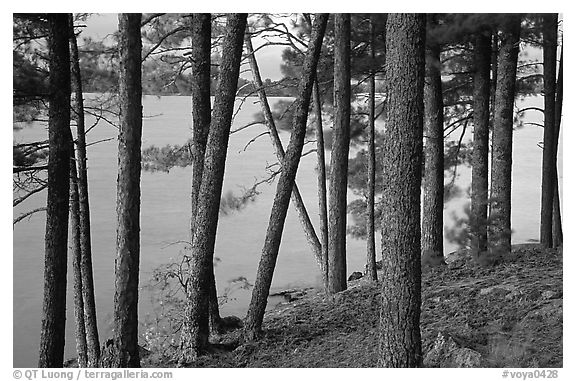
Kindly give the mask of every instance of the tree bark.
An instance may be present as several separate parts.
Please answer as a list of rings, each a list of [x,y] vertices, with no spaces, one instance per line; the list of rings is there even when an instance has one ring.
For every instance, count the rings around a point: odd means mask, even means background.
[[[117,253],[115,271],[116,277],[114,303],[114,351],[113,366],[118,368],[131,367],[141,367],[138,346],[138,299],[140,240],[140,187],[141,165],[142,103],[141,68],[141,53],[142,49],[140,25],[141,21],[141,14],[125,14],[119,14],[119,53],[120,57],[119,76],[120,124],[118,152],[117,211],[117,238],[116,247]]]
[[[196,228],[196,214],[204,164],[204,159],[211,120],[211,112],[210,89],[211,80],[210,76],[211,68],[211,14],[194,14],[192,22],[191,35],[193,43],[191,47],[192,87],[192,110],[193,128],[192,147],[193,157],[191,195],[191,218],[190,235],[192,243]],[[213,262],[210,266],[209,295],[209,302],[210,332],[219,333],[221,322],[217,294]]]
[[[70,14],[71,30],[70,41],[72,69],[72,85],[75,95],[75,113],[77,126],[76,157],[78,180],[77,184],[78,190],[81,260],[80,265],[82,280],[82,293],[87,346],[87,367],[97,367],[100,355],[100,349],[95,301],[91,245],[91,236],[87,165],[86,140],[82,84],[77,43],[74,33],[73,16]]]
[[[70,170],[70,224],[72,247],[73,290],[76,346],[78,366],[86,369],[88,361],[86,332],[84,314],[84,302],[82,293],[83,289],[81,267],[82,250],[81,252],[80,214],[78,194],[78,180],[75,161],[71,157]],[[70,152],[74,152],[72,145]]]
[[[316,77],[313,87],[313,99],[314,111],[316,115],[315,135],[316,139],[317,167],[317,186],[320,227],[320,237],[321,249],[323,286],[325,291],[328,292],[328,244],[329,240],[328,235],[328,219],[327,196],[325,153],[325,148],[322,117],[322,104],[319,85]]]
[[[334,14],[334,104],[334,128],[330,167],[329,206],[328,215],[329,219],[328,274],[329,293],[336,293],[347,289],[346,266],[346,238],[347,204],[348,159],[350,140],[350,43],[350,14]]]
[[[251,340],[257,337],[260,333],[270,287],[277,258],[291,193],[294,185],[296,174],[304,143],[309,105],[323,38],[328,18],[328,14],[319,14],[315,18],[311,37],[302,72],[296,103],[294,118],[292,123],[293,127],[290,140],[282,165],[282,171],[279,178],[264,244],[245,324],[245,339]]]
[[[213,276],[212,268],[214,249],[227,150],[238,79],[243,40],[247,18],[247,14],[229,14],[227,18],[226,33],[223,40],[222,59],[214,104],[214,112],[210,124],[196,214],[196,225],[191,254],[192,258],[191,262],[185,319],[181,337],[181,352],[180,362],[185,363],[195,360],[201,351],[208,345],[210,284]]]
[[[372,61],[369,83],[369,124],[368,129],[369,133],[368,140],[368,161],[367,170],[368,174],[367,191],[367,248],[366,275],[373,281],[377,281],[376,259],[375,236],[375,183],[376,179],[375,174],[376,163],[375,148],[375,78],[376,74],[375,49],[375,32],[373,16],[371,14],[370,19],[370,57]]]
[[[492,196],[491,213],[490,217],[491,227],[489,234],[490,243],[492,250],[503,255],[511,252],[511,191],[512,157],[513,113],[517,64],[519,48],[520,16],[516,15],[510,15],[502,27],[501,45],[498,56],[498,75],[496,87],[493,141],[492,176],[491,182]]]
[[[379,365],[385,367],[418,367],[422,365],[421,335],[420,330],[421,274],[420,254],[421,249],[420,212],[420,198],[423,127],[423,96],[425,69],[425,14],[390,14],[388,18],[386,44],[387,48],[386,77],[388,100],[385,142],[384,171],[382,238],[383,272],[382,279],[382,303],[380,317]]]
[[[474,58],[475,68],[473,81],[473,117],[474,129],[472,161],[471,206],[471,221],[472,249],[479,253],[487,251],[487,236],[488,182],[490,114],[490,74],[492,49],[491,42],[491,33],[487,31],[482,31],[475,37],[474,50]]]
[[[423,183],[422,243],[422,252],[443,262],[443,235],[444,161],[444,112],[441,76],[440,47],[439,43],[428,38],[426,48],[426,74],[424,90],[424,117],[425,145],[424,149],[425,165]],[[433,28],[438,24],[433,15],[428,17],[428,28]]]
[[[559,187],[558,170],[556,164],[555,169],[554,200],[553,211],[553,247],[560,247],[563,243],[563,237],[560,202]],[[556,85],[555,116],[555,137],[556,145],[555,149],[557,153],[559,139],[559,135],[561,124],[563,93],[563,50],[561,50],[560,63],[558,71],[558,77]]]
[[[252,42],[249,34],[246,34],[245,41],[249,63],[253,76],[255,88],[257,89],[260,104],[276,155],[279,162],[283,162],[285,156],[285,152],[276,127],[268,101],[256,59],[254,53]],[[297,212],[305,234],[322,274],[325,273],[322,257],[322,247],[313,226],[296,183],[294,183],[292,194],[292,202]]]
[[[555,114],[557,47],[557,29],[558,15],[553,13],[543,15],[543,44],[544,78],[544,142],[542,160],[541,213],[540,230],[540,243],[545,248],[551,248],[553,244],[552,230],[555,178],[554,180],[557,152],[557,144]]]
[[[70,58],[68,44],[68,14],[48,14],[49,69],[49,133],[48,186],[45,243],[44,292],[39,357],[39,368],[63,367],[66,309],[66,287],[68,232],[69,180],[72,137],[70,130]]]

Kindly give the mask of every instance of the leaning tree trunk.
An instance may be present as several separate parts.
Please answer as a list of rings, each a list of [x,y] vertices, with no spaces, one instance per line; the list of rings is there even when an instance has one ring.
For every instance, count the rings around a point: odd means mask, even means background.
[[[77,43],[74,33],[73,18],[70,14],[71,30],[70,42],[72,69],[72,85],[75,95],[75,112],[77,128],[76,157],[78,180],[77,184],[78,188],[81,260],[80,265],[82,280],[82,292],[84,311],[84,321],[86,333],[87,351],[87,367],[95,367],[99,364],[100,348],[96,314],[91,245],[91,235],[89,201],[87,170],[86,139],[82,84]]]
[[[317,167],[317,186],[320,228],[320,240],[321,246],[322,270],[323,286],[325,291],[328,291],[328,221],[327,194],[326,174],[325,153],[325,148],[322,115],[322,103],[318,81],[316,76],[313,88],[313,96],[314,111],[316,115],[315,133],[316,141]]]
[[[262,111],[277,158],[280,163],[284,161],[285,152],[276,127],[266,94],[255,55],[250,35],[247,33],[245,37],[245,43],[250,67],[253,75],[254,83],[259,99]],[[322,248],[307,211],[298,187],[295,182],[292,192],[292,202],[297,212],[309,245],[313,253],[322,274],[325,274],[324,264],[322,257]]]
[[[120,58],[119,75],[120,127],[118,141],[117,223],[116,260],[115,273],[116,277],[113,315],[114,335],[112,366],[120,368],[129,367],[141,367],[138,346],[138,298],[140,243],[140,187],[141,165],[142,103],[141,68],[141,53],[142,47],[140,30],[141,14],[119,14],[119,54]]]
[[[192,258],[191,263],[184,325],[182,329],[180,363],[186,363],[195,360],[201,351],[208,345],[210,284],[213,274],[213,258],[218,220],[226,157],[238,79],[243,40],[247,18],[247,14],[229,14],[227,18],[226,33],[223,40],[222,59],[214,104],[214,111],[209,130],[196,214],[195,229],[191,254]]]
[[[70,221],[72,257],[73,283],[74,314],[75,320],[75,334],[78,366],[81,368],[86,368],[88,363],[86,332],[84,314],[84,302],[82,292],[83,287],[82,282],[81,266],[82,250],[81,252],[80,214],[78,194],[78,181],[75,160],[71,157],[70,170]],[[70,150],[73,152],[73,145]]]
[[[277,187],[261,257],[249,307],[245,323],[245,339],[251,340],[259,336],[260,332],[279,249],[286,216],[304,143],[309,105],[323,38],[328,18],[328,14],[320,14],[315,17],[311,38],[303,67],[296,104],[290,141],[282,165],[282,169]]]
[[[426,47],[426,76],[424,90],[424,113],[425,147],[424,152],[425,168],[423,181],[422,242],[422,252],[431,257],[437,258],[439,262],[443,262],[443,237],[444,161],[444,117],[440,54],[441,48],[438,42],[429,37]],[[434,28],[438,22],[432,16],[428,16],[428,28]]]
[[[328,293],[336,293],[347,289],[346,268],[347,185],[348,179],[348,160],[350,140],[350,96],[351,92],[350,81],[350,14],[334,14],[334,21],[334,113],[334,128],[330,168],[329,205],[328,215],[329,219],[328,274]]]
[[[66,288],[68,231],[69,179],[72,138],[70,128],[70,59],[68,42],[69,26],[68,14],[48,14],[49,71],[49,128],[48,187],[46,218],[44,282],[44,292],[38,367],[62,367],[64,353],[66,309]]]
[[[474,58],[475,68],[473,82],[473,117],[474,129],[472,161],[471,206],[471,225],[472,249],[479,253],[487,251],[487,224],[488,192],[488,183],[490,112],[490,87],[491,49],[491,33],[483,31],[476,36],[474,46]]]
[[[542,163],[541,208],[540,233],[540,243],[545,248],[551,248],[553,245],[552,228],[555,180],[555,171],[557,159],[557,143],[555,115],[557,48],[557,29],[558,15],[553,13],[543,15],[543,38],[544,42],[543,46],[544,70],[544,130]]]
[[[561,216],[560,198],[559,191],[559,182],[557,164],[555,167],[555,180],[553,214],[553,247],[560,247],[563,243],[563,236]],[[558,77],[556,87],[555,114],[555,130],[556,152],[558,148],[560,127],[561,125],[562,107],[563,97],[563,52],[561,49],[560,63],[558,71]]]
[[[376,82],[375,78],[376,74],[375,49],[375,32],[373,16],[371,14],[370,19],[370,52],[371,64],[369,84],[369,132],[368,141],[367,190],[367,246],[366,275],[373,281],[377,281],[376,258],[375,235],[375,184],[376,178],[375,173],[376,169],[375,140],[375,94]]]
[[[489,232],[490,246],[497,253],[503,255],[511,252],[511,193],[513,118],[517,64],[519,48],[520,16],[516,15],[509,15],[502,28],[501,45],[498,56],[498,75],[496,87],[493,141],[492,176],[491,181],[492,199],[490,215],[491,227]]]
[[[382,301],[380,317],[379,365],[385,367],[420,367],[422,363],[420,324],[421,280],[420,254],[421,250],[420,211],[420,197],[423,127],[423,97],[425,66],[425,14],[390,14],[388,18],[386,44],[387,48],[386,81],[388,99],[385,144],[384,167],[382,238],[383,272],[382,279]]]
[[[210,86],[211,82],[211,14],[193,14],[191,33],[193,43],[191,47],[192,89],[192,112],[193,126],[192,149],[193,154],[191,196],[191,224],[190,229],[191,245],[196,229],[196,214],[204,164],[204,160],[211,118]],[[214,266],[212,261],[209,277],[209,321],[210,331],[215,333],[219,332],[221,324],[214,271]]]

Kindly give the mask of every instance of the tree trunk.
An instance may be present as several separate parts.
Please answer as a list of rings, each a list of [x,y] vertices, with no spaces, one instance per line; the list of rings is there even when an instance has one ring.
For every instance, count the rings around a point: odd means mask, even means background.
[[[82,283],[81,264],[82,250],[81,252],[80,214],[78,194],[78,181],[75,160],[71,157],[70,170],[70,225],[72,246],[73,292],[74,304],[75,332],[78,366],[81,368],[86,368],[88,363],[87,350],[87,344],[84,313],[84,304],[82,292],[83,287]],[[70,152],[73,152],[73,144]]]
[[[422,365],[421,335],[420,330],[421,274],[420,254],[421,249],[420,212],[420,198],[423,127],[423,97],[425,66],[425,14],[390,14],[387,23],[387,50],[386,79],[388,99],[385,145],[387,151],[384,160],[384,173],[382,239],[383,267],[382,290],[382,302],[380,318],[379,365],[385,367],[418,367]]]
[[[326,171],[325,156],[325,149],[323,128],[322,115],[322,104],[319,85],[316,77],[313,87],[313,97],[314,111],[316,115],[315,135],[316,139],[317,167],[317,186],[320,227],[320,235],[321,249],[323,286],[325,291],[328,292],[328,244],[329,240],[328,235],[328,220],[327,197]]]
[[[554,194],[554,177],[556,164],[557,150],[557,144],[555,114],[557,47],[557,29],[558,15],[553,13],[543,15],[543,44],[544,78],[544,139],[542,169],[541,211],[540,232],[540,243],[545,248],[550,248],[553,246],[552,229]]]
[[[245,41],[249,63],[253,76],[255,87],[257,91],[261,107],[276,155],[279,162],[283,162],[285,156],[285,152],[280,139],[267,98],[257,62],[254,53],[252,42],[249,34],[246,34]],[[305,234],[322,274],[325,273],[322,257],[322,247],[313,226],[299,190],[295,182],[292,192],[292,202],[297,212]]]
[[[115,271],[116,277],[114,303],[114,351],[113,366],[119,368],[130,367],[135,368],[140,366],[138,346],[138,295],[140,244],[140,187],[141,165],[142,103],[141,68],[141,53],[142,49],[140,29],[141,14],[125,14],[119,14],[119,54],[120,58],[119,75],[120,127],[118,142],[117,223],[117,253]]]
[[[372,61],[371,66],[369,84],[369,117],[368,156],[368,161],[367,170],[368,174],[367,191],[367,248],[366,275],[373,281],[377,281],[376,260],[375,235],[375,176],[376,161],[375,152],[375,79],[376,74],[375,61],[375,32],[373,16],[371,14],[370,19],[370,56]]]
[[[561,216],[560,198],[559,191],[559,183],[557,165],[555,167],[555,180],[553,214],[553,247],[560,247],[563,243],[563,236]],[[555,128],[556,152],[557,152],[559,140],[559,135],[561,124],[563,93],[563,50],[561,50],[560,64],[558,71],[558,77],[556,85],[555,116]]]
[[[492,175],[491,184],[492,191],[491,226],[489,238],[491,247],[496,253],[503,255],[511,252],[511,191],[512,157],[513,113],[517,64],[519,48],[520,16],[510,14],[502,28],[501,44],[498,56],[498,75],[496,87],[493,141]]]
[[[184,324],[181,336],[181,352],[180,362],[185,363],[195,360],[199,354],[208,344],[210,284],[213,276],[213,258],[220,203],[228,143],[237,86],[247,14],[229,14],[227,18],[226,33],[223,40],[222,59],[214,104],[214,111],[209,130],[200,189],[198,199],[194,236],[191,255],[192,256]]]
[[[211,81],[210,75],[211,69],[211,14],[194,14],[192,22],[191,35],[193,43],[191,47],[192,87],[192,109],[193,129],[192,146],[193,157],[191,195],[191,220],[190,235],[192,243],[196,228],[196,215],[203,170],[206,147],[211,119],[210,87]],[[210,320],[209,324],[211,332],[218,333],[220,329],[221,321],[218,302],[213,262],[210,266],[209,295],[209,314]]]
[[[245,339],[252,340],[260,334],[263,319],[278,253],[291,193],[294,185],[296,174],[304,143],[309,105],[323,38],[328,18],[328,14],[319,14],[315,18],[310,42],[304,63],[297,97],[291,137],[282,165],[282,170],[278,182],[265,240],[245,324]]]
[[[82,292],[84,311],[84,320],[86,332],[87,350],[87,367],[97,367],[100,355],[100,349],[95,302],[92,259],[90,217],[87,169],[86,140],[82,84],[77,43],[73,28],[73,18],[70,14],[71,26],[71,34],[70,39],[72,70],[72,84],[75,94],[75,113],[77,126],[76,157],[78,180],[77,184],[78,188],[79,210],[81,260],[80,264],[82,280]]]
[[[426,47],[426,76],[424,90],[424,114],[425,146],[424,150],[425,164],[423,191],[422,242],[422,252],[431,257],[443,262],[443,235],[444,161],[444,119],[443,98],[441,78],[440,45],[432,39],[428,39]],[[428,28],[434,28],[438,22],[432,18],[435,16],[428,16]]]
[[[472,249],[479,253],[487,251],[487,231],[488,183],[490,112],[490,74],[492,49],[490,32],[479,32],[475,39],[474,50],[474,58],[475,68],[473,81],[473,117],[474,129],[472,161],[471,206],[471,221]]]
[[[69,178],[72,137],[70,130],[70,59],[68,43],[69,28],[68,14],[48,14],[49,71],[49,135],[48,184],[45,243],[44,290],[39,359],[39,368],[63,367],[65,336],[67,256],[68,236]]]
[[[329,204],[329,235],[328,258],[329,271],[328,276],[329,292],[333,294],[347,289],[346,268],[346,238],[347,204],[348,159],[350,139],[350,45],[350,14],[334,14],[334,113],[334,128],[330,169]]]

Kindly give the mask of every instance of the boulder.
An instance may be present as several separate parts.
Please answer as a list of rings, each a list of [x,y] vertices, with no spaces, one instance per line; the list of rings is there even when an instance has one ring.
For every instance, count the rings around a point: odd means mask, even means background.
[[[456,368],[472,368],[480,366],[481,355],[480,353],[469,348],[461,347],[456,343],[452,337],[445,333],[439,332],[437,337],[432,347],[424,356],[423,362],[425,367]]]
[[[353,272],[348,278],[348,281],[352,281],[357,280],[363,277],[363,274],[361,272],[355,271],[357,272]]]

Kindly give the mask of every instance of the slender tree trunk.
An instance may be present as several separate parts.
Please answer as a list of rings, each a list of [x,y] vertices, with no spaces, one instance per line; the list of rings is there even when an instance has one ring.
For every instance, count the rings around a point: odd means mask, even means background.
[[[540,231],[540,242],[544,248],[551,248],[553,245],[552,228],[554,195],[554,182],[557,152],[557,144],[555,114],[557,47],[557,29],[558,15],[553,13],[543,15],[543,36],[544,44],[543,48],[544,68],[544,101],[545,105],[544,116],[544,139],[542,170],[541,212]]]
[[[347,203],[348,160],[350,137],[350,96],[351,92],[350,83],[350,14],[334,14],[334,29],[335,33],[334,52],[334,131],[331,156],[329,198],[329,236],[328,259],[329,269],[328,276],[329,292],[333,294],[347,289],[346,268],[346,237]]]
[[[75,95],[75,113],[77,126],[76,157],[78,180],[78,193],[79,203],[81,260],[80,264],[82,280],[82,293],[84,309],[84,319],[86,331],[87,351],[87,367],[97,367],[100,355],[100,348],[96,312],[94,289],[91,243],[91,234],[89,201],[87,167],[86,140],[82,84],[77,43],[74,33],[73,16],[70,14],[71,30],[70,44],[71,50],[72,74],[72,85]]]
[[[559,191],[559,182],[557,164],[555,168],[554,197],[553,214],[553,247],[560,247],[563,243],[563,236],[561,216],[560,198]],[[563,51],[561,50],[560,64],[558,71],[558,77],[556,87],[555,114],[555,135],[556,145],[555,149],[557,153],[559,139],[559,135],[561,124],[563,93]]]
[[[243,40],[247,18],[247,14],[228,14],[227,18],[226,33],[223,40],[222,59],[214,104],[214,111],[209,130],[200,189],[198,197],[194,237],[191,255],[192,257],[184,324],[181,336],[181,352],[180,362],[185,363],[195,360],[201,351],[208,345],[210,284],[213,276],[213,258],[220,203],[228,143],[238,79]]]
[[[494,139],[495,113],[496,105],[495,101],[496,89],[496,85],[498,77],[498,63],[499,41],[497,30],[493,30],[492,41],[491,63],[492,75],[490,85],[490,134],[489,141],[490,147],[489,151],[490,159],[490,163],[493,163],[494,161]],[[488,250],[490,245],[489,240],[489,233],[493,222],[490,219],[493,201],[492,189],[491,185],[492,181],[492,169],[490,164],[489,174],[489,191],[488,208],[487,231],[487,248]]]
[[[324,135],[323,131],[322,112],[322,104],[319,85],[316,77],[313,87],[313,97],[314,111],[316,115],[315,133],[316,141],[317,165],[317,187],[319,212],[320,228],[321,255],[322,261],[322,273],[324,290],[328,292],[328,245],[329,241],[328,234],[328,219],[327,196],[325,153]]]
[[[425,14],[390,14],[387,23],[387,48],[386,79],[388,94],[385,145],[387,151],[384,158],[384,175],[382,237],[383,267],[382,290],[382,302],[380,318],[379,365],[385,367],[418,367],[422,365],[421,335],[420,330],[421,274],[420,254],[421,249],[420,212],[420,198],[423,127],[423,96],[425,69]]]
[[[249,62],[261,107],[276,155],[279,162],[283,162],[285,156],[285,152],[277,130],[267,98],[257,62],[254,53],[252,42],[249,34],[245,35],[245,43]],[[322,274],[325,274],[324,263],[322,259],[322,247],[313,226],[299,190],[295,182],[292,192],[292,202],[297,212],[304,231],[308,241]]]
[[[282,171],[279,178],[274,201],[272,208],[264,245],[245,323],[245,339],[252,340],[260,334],[263,319],[278,253],[291,193],[295,182],[296,174],[304,143],[309,105],[323,38],[328,18],[328,14],[320,14],[315,17],[311,38],[305,60],[300,81],[290,141],[282,165]]]
[[[68,43],[68,14],[48,14],[49,71],[49,147],[48,170],[48,188],[46,218],[44,277],[44,293],[38,368],[62,367],[64,353],[66,309],[66,287],[68,232],[69,180],[72,137],[70,130],[70,59]]]
[[[473,117],[474,129],[472,163],[471,208],[471,220],[472,248],[479,253],[487,251],[487,232],[488,182],[490,114],[490,78],[491,56],[491,32],[479,32],[475,39],[474,50],[474,59],[475,67],[473,83]]]
[[[503,26],[502,31],[501,45],[498,57],[498,75],[496,87],[493,142],[492,177],[492,196],[490,240],[491,247],[500,254],[511,253],[511,194],[513,113],[518,53],[519,51],[520,15],[510,15]]]
[[[78,365],[81,369],[87,367],[88,360],[87,353],[87,344],[84,313],[84,304],[82,292],[83,287],[82,283],[81,264],[82,251],[81,250],[80,215],[78,189],[78,181],[75,160],[71,157],[70,170],[70,220],[72,248],[73,289],[75,326],[75,333]],[[72,144],[70,152],[74,152]]]
[[[119,75],[120,124],[118,152],[117,213],[117,253],[115,271],[116,277],[114,303],[114,349],[113,367],[141,367],[138,346],[138,298],[140,243],[140,199],[142,108],[141,63],[141,14],[119,14],[119,52],[120,58]]]
[[[366,273],[370,280],[377,281],[376,260],[375,235],[375,184],[376,178],[375,173],[376,169],[375,140],[375,78],[376,74],[375,49],[375,32],[373,16],[371,14],[370,19],[370,56],[372,61],[371,65],[369,85],[369,117],[368,156],[368,162],[367,169],[368,173],[367,194],[367,250]]]
[[[322,115],[322,100],[318,78],[318,72],[314,81],[312,93],[314,112],[316,115],[315,132],[317,161],[317,187],[320,229],[320,240],[322,256],[322,272],[323,286],[326,293],[328,293],[328,247],[329,243],[328,230],[327,180],[326,175],[325,148]],[[312,21],[309,14],[303,14],[310,28],[312,28]]]
[[[424,90],[424,119],[425,141],[424,153],[426,170],[424,171],[423,188],[424,195],[423,199],[422,234],[422,252],[431,257],[443,260],[443,246],[444,172],[444,119],[443,98],[441,78],[440,45],[432,39],[428,39],[426,47],[426,76]],[[435,16],[428,16],[428,28],[434,28],[438,22],[432,18]]]
[[[211,81],[210,75],[211,63],[211,14],[194,14],[191,31],[193,43],[191,47],[192,85],[192,112],[193,126],[192,149],[193,153],[191,199],[191,218],[190,235],[192,243],[196,228],[196,215],[203,170],[206,147],[211,119],[210,85]],[[216,333],[220,331],[221,320],[219,309],[213,262],[212,261],[209,277],[209,321],[210,331]]]

